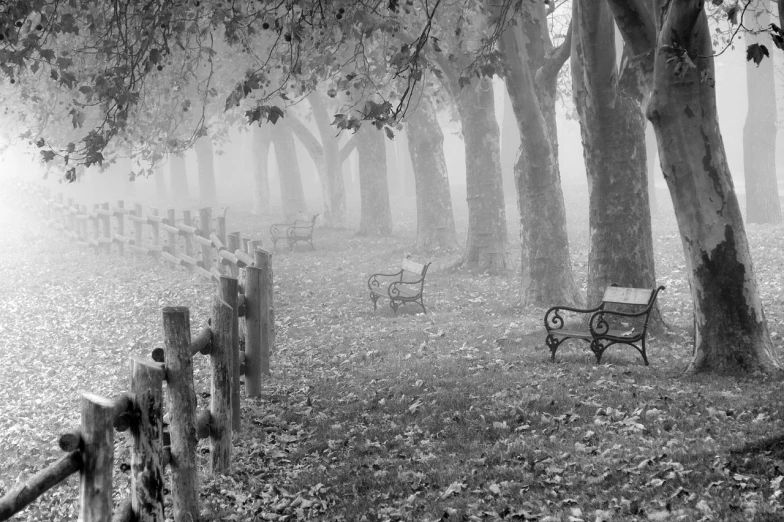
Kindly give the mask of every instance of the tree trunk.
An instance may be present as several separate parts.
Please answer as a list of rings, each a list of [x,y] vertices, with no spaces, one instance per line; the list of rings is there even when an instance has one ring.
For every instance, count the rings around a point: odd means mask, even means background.
[[[657,215],[659,210],[655,184],[657,169],[657,162],[658,154],[655,131],[650,123],[646,121],[645,140],[646,147],[647,169],[648,188],[650,212],[652,216]]]
[[[173,196],[176,201],[183,201],[188,199],[190,195],[187,179],[187,173],[184,155],[171,154],[169,156],[170,188]]]
[[[600,302],[606,286],[614,283],[627,287],[656,288],[648,193],[645,133],[646,122],[635,94],[617,85],[618,71],[616,66],[615,31],[611,14],[605,0],[580,0],[573,3],[571,65],[574,101],[579,116],[585,163],[588,180],[590,245],[588,269],[587,303],[590,307]]]
[[[270,125],[267,124],[253,126],[251,139],[252,141],[252,163],[254,187],[253,190],[253,206],[252,210],[254,214],[259,215],[269,211],[270,201],[268,159],[269,155],[271,138]]]
[[[164,201],[168,199],[168,193],[165,175],[165,172],[159,167],[154,168],[153,176],[155,177],[156,197],[159,201]]]
[[[417,215],[417,231],[416,248],[427,250],[442,248],[457,248],[457,239],[446,164],[443,146],[444,136],[437,119],[435,108],[430,98],[422,97],[416,111],[409,112],[406,131],[411,140],[407,141],[414,168],[416,191]]]
[[[298,212],[307,213],[308,209],[305,200],[301,172],[292,131],[288,122],[284,120],[279,120],[272,132],[272,142],[275,147],[275,155],[278,167],[281,203],[284,217]]]
[[[365,125],[358,130],[354,137],[357,141],[357,148],[359,159],[359,179],[361,206],[360,223],[358,236],[388,236],[392,234],[392,221],[388,185],[385,137],[383,133],[369,125]]]
[[[566,226],[566,217],[557,154],[558,143],[555,122],[555,98],[557,73],[568,56],[568,46],[562,45],[557,52],[551,52],[543,2],[528,6],[535,11],[524,13],[524,20],[506,29],[499,43],[503,59],[507,69],[507,84],[521,137],[521,153],[515,165],[518,202],[521,220],[522,270],[521,303],[527,305],[579,304],[581,300],[573,275]]]
[[[777,127],[777,117],[773,58],[764,58],[758,66],[752,61],[746,62],[748,110],[743,132],[743,149],[746,196],[746,219],[748,223],[779,224],[782,219],[776,172],[775,151]],[[767,29],[771,25],[767,2],[760,0],[755,0],[747,11],[743,21],[749,29],[746,36],[746,43],[764,45],[773,52],[777,52]]]
[[[321,144],[323,152],[323,162],[320,169],[321,179],[325,186],[325,209],[324,213],[325,225],[336,228],[343,228],[346,223],[346,201],[345,188],[342,175],[342,166],[339,145],[339,139],[335,136],[336,132],[332,126],[324,101],[319,93],[315,91],[307,98],[310,102],[314,117],[321,139]]]
[[[682,0],[666,4],[662,14],[662,26],[658,35],[654,67],[653,88],[647,114],[656,131],[662,167],[672,197],[685,251],[695,315],[695,349],[690,371],[729,373],[781,369],[780,365],[773,353],[742,218],[727,162],[718,122],[714,83],[714,66],[708,22],[701,0]],[[677,40],[695,65],[684,64],[666,47]]]
[[[495,273],[509,268],[507,246],[507,228],[503,192],[503,184],[500,161],[500,131],[495,118],[493,84],[489,78],[475,79],[457,93],[457,105],[460,116],[465,144],[466,160],[466,187],[469,217],[466,251],[460,265],[468,268],[488,271]]]
[[[198,169],[199,192],[202,205],[215,206],[217,203],[217,197],[214,168],[214,155],[212,142],[210,136],[203,136],[197,140],[194,147],[197,159]]]

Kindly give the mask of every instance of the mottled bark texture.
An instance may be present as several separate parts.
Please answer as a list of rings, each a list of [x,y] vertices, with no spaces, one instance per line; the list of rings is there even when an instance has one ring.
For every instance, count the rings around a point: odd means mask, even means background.
[[[659,205],[655,185],[655,181],[657,172],[658,158],[658,154],[655,131],[646,118],[646,124],[645,137],[648,180],[648,188],[650,212],[652,216],[656,216],[659,211]]]
[[[747,61],[746,66],[748,110],[743,131],[743,150],[746,197],[746,219],[748,223],[779,224],[782,218],[776,173],[775,151],[777,127],[777,117],[773,59],[764,58],[758,65],[751,61]],[[749,31],[746,36],[746,44],[750,45],[755,43],[766,46],[772,53],[777,51],[767,30],[770,24],[769,7],[765,0],[754,0],[746,11],[743,21]]]
[[[555,99],[557,73],[569,55],[569,42],[554,50],[548,34],[544,3],[525,3],[515,24],[511,24],[503,34],[499,43],[501,54],[507,69],[506,81],[521,137],[521,152],[515,165],[518,202],[521,222],[522,270],[521,303],[525,305],[580,304],[581,300],[573,274],[566,227],[566,217],[558,161],[558,146],[555,122]]]
[[[361,204],[359,229],[356,235],[363,236],[388,236],[392,234],[392,220],[387,175],[386,147],[384,133],[371,125],[363,125],[354,136],[359,159],[359,179]]]
[[[313,112],[314,118],[320,137],[322,152],[321,161],[316,164],[321,178],[324,191],[325,207],[324,214],[325,226],[340,228],[345,226],[346,216],[346,196],[342,173],[342,165],[338,139],[335,135],[335,130],[331,125],[331,120],[325,102],[319,93],[315,91],[308,97]]]
[[[261,124],[253,126],[252,130],[251,143],[253,178],[254,183],[253,190],[253,205],[252,210],[254,214],[259,215],[269,210],[270,202],[269,177],[268,161],[270,148],[271,139],[270,124]]]
[[[457,239],[448,176],[443,146],[444,136],[437,119],[435,107],[430,99],[423,96],[414,110],[407,115],[406,131],[409,137],[407,141],[409,153],[413,164],[416,189],[417,217],[417,231],[416,248],[427,250],[441,248],[457,248]]]
[[[509,267],[506,220],[503,193],[503,184],[500,160],[500,132],[495,116],[493,85],[490,78],[474,79],[455,95],[460,116],[465,147],[467,201],[469,214],[466,250],[461,265],[467,268],[499,272]]]
[[[300,212],[308,213],[302,181],[302,176],[294,141],[292,129],[288,119],[283,119],[278,121],[274,128],[270,129],[271,137],[274,147],[279,179],[281,203],[284,217]]]
[[[212,142],[210,136],[203,136],[197,140],[194,147],[197,159],[198,171],[199,194],[202,205],[213,206],[217,204],[217,195],[214,168],[214,152]]]
[[[662,170],[672,197],[684,249],[694,308],[695,336],[694,354],[689,370],[696,372],[734,373],[760,371],[780,371],[780,364],[774,355],[759,293],[743,222],[728,166],[718,123],[710,32],[703,1],[658,2],[655,6],[644,0],[609,0],[615,19],[634,54],[654,64],[647,78],[652,89],[647,114],[656,132]],[[658,28],[653,22],[653,11],[661,15]]]
[[[591,305],[599,303],[607,286],[613,283],[626,287],[655,288],[656,284],[648,193],[645,133],[646,122],[635,91],[630,92],[617,82],[618,72],[616,65],[615,32],[611,14],[605,0],[577,0],[573,2],[571,66],[574,101],[579,117],[589,192],[589,246],[587,303]]]

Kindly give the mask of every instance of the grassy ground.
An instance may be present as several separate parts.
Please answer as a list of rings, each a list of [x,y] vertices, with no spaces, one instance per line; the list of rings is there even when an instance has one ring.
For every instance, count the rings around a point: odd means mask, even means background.
[[[243,427],[235,442],[233,473],[218,478],[201,475],[202,505],[209,520],[564,520],[783,520],[781,480],[784,476],[781,381],[683,376],[690,357],[691,309],[680,244],[672,218],[655,220],[658,280],[668,288],[659,301],[671,330],[649,342],[649,368],[632,349],[610,348],[598,367],[584,344],[563,348],[553,364],[543,343],[542,309],[522,309],[515,304],[520,280],[516,269],[501,277],[450,270],[460,252],[411,253],[413,221],[400,220],[395,238],[380,240],[354,238],[351,232],[316,229],[316,252],[300,247],[274,254],[278,345],[262,398],[243,402]],[[207,319],[211,287],[198,279],[156,264],[88,255],[1,206],[0,217],[10,232],[0,239],[0,390],[0,493],[60,457],[56,435],[79,422],[78,390],[85,389],[111,396],[127,388],[127,356],[144,355],[162,343],[161,308],[168,305],[190,306],[194,330]],[[375,315],[364,285],[369,273],[393,267],[406,254],[433,262],[426,285],[427,316],[410,311],[395,315],[385,306]],[[784,313],[781,228],[751,227],[749,232],[771,331],[782,332]],[[17,520],[74,520],[78,494],[76,479],[71,479],[19,515]],[[265,239],[269,221],[231,210],[229,226]],[[586,241],[578,234],[586,223],[571,220],[572,252],[579,281],[585,282]],[[117,434],[117,499],[127,493],[128,438]],[[197,389],[208,390],[208,367],[198,362]],[[512,266],[519,266],[519,240],[512,238]],[[780,353],[783,344],[777,332],[774,341]]]

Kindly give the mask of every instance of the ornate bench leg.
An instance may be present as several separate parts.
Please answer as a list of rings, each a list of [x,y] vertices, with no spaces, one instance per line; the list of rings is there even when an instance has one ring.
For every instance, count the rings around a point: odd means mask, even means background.
[[[374,312],[378,311],[377,310],[377,302],[379,298],[379,296],[373,293],[371,293],[370,296],[374,306]]]
[[[390,302],[390,306],[393,310],[396,315],[398,309],[402,303],[400,302],[398,302],[393,299],[391,299]]]
[[[420,295],[420,299],[417,301],[415,301],[418,305],[419,303],[422,309],[425,314],[427,313],[425,307],[423,303],[423,299]]]
[[[548,334],[546,338],[546,344],[551,352],[551,361],[554,362],[555,360],[555,355],[560,343],[556,337],[552,334]]]
[[[594,352],[597,360],[597,364],[600,364],[603,353],[606,348],[601,342],[597,340],[593,340],[590,345],[590,349]]]

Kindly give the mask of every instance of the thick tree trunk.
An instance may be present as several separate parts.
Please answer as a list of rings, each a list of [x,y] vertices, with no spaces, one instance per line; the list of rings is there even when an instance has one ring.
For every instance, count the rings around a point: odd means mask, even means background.
[[[503,184],[500,161],[500,132],[495,116],[493,86],[489,77],[475,80],[457,93],[457,104],[462,126],[466,156],[466,185],[469,219],[465,253],[460,265],[467,268],[499,272],[509,267],[507,237],[507,228],[503,194]]]
[[[187,179],[187,173],[184,155],[171,154],[169,157],[170,187],[172,194],[176,201],[183,201],[188,199],[190,195]]]
[[[274,145],[279,177],[281,202],[284,217],[298,212],[307,213],[308,209],[305,200],[300,167],[296,151],[295,144],[291,127],[287,121],[281,120],[276,124],[275,128],[271,129],[272,141]]]
[[[500,41],[500,48],[507,71],[506,80],[521,137],[521,153],[515,165],[517,193],[521,222],[522,268],[521,303],[527,305],[579,304],[581,300],[573,274],[566,227],[566,217],[557,154],[558,145],[555,124],[555,82],[558,71],[568,55],[552,53],[553,58],[545,61],[546,51],[550,48],[543,3],[528,6],[536,12],[525,12],[522,22],[507,28]]]
[[[323,162],[319,171],[325,187],[325,206],[324,217],[326,226],[341,228],[346,225],[346,196],[342,173],[342,165],[338,139],[335,135],[335,130],[331,125],[331,121],[324,101],[319,93],[315,91],[307,98],[310,102],[314,117],[321,139],[321,144],[323,152]]]
[[[156,197],[159,201],[164,201],[168,199],[168,191],[166,182],[165,171],[159,167],[154,168],[153,176],[155,177]]]
[[[457,239],[446,164],[443,146],[444,136],[437,119],[435,108],[429,98],[422,97],[416,110],[409,113],[406,131],[411,140],[407,141],[414,168],[416,187],[417,219],[417,231],[416,248],[427,250],[442,248],[457,248]]]
[[[752,61],[746,62],[748,110],[743,132],[744,171],[746,194],[746,219],[748,223],[779,224],[782,218],[776,173],[775,151],[777,127],[777,117],[773,59],[764,58],[758,66]],[[767,29],[771,25],[767,2],[760,0],[755,0],[744,16],[744,24],[750,29],[746,37],[746,44],[758,43],[767,47],[772,53],[776,51]]]
[[[397,152],[397,161],[399,177],[396,182],[400,184],[400,191],[403,198],[409,199],[415,197],[418,192],[416,185],[416,175],[413,166],[413,158],[410,157],[410,150],[409,137],[407,131],[398,133],[395,141]]]
[[[212,142],[209,136],[203,136],[197,140],[194,147],[197,159],[198,169],[199,193],[202,204],[212,206],[217,205],[217,197],[214,168],[214,155]]]
[[[695,348],[690,370],[726,373],[781,369],[775,357],[759,294],[742,218],[727,162],[718,122],[714,83],[714,66],[708,22],[700,0],[683,0],[666,4],[658,37],[654,69],[654,84],[647,114],[656,131],[663,171],[671,193],[686,256],[695,316]],[[695,64],[677,70],[680,61],[668,48],[676,40]]]
[[[359,159],[359,180],[361,204],[360,225],[357,235],[364,236],[388,236],[392,234],[392,220],[390,206],[387,173],[385,134],[369,125],[360,128],[353,137],[357,140],[357,148]]]
[[[269,211],[270,203],[269,177],[268,162],[271,139],[270,124],[253,125],[251,138],[252,144],[252,165],[254,186],[253,189],[253,205],[252,209],[254,214],[259,215]]]
[[[648,190],[650,211],[652,216],[657,215],[659,210],[658,205],[658,200],[656,192],[655,182],[657,171],[657,166],[658,152],[655,131],[646,118],[645,142],[646,146],[647,168]]]
[[[656,284],[648,194],[645,132],[646,122],[637,99],[617,85],[618,72],[616,67],[615,32],[611,14],[605,0],[581,0],[573,3],[571,66],[574,99],[580,122],[589,193],[589,232],[590,242],[587,293],[587,304],[599,304],[606,287],[613,283],[628,287],[655,288]]]

